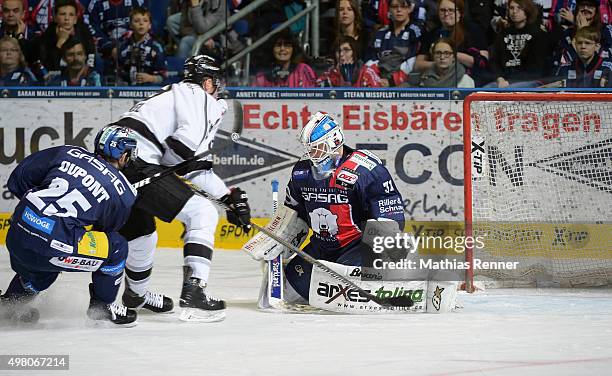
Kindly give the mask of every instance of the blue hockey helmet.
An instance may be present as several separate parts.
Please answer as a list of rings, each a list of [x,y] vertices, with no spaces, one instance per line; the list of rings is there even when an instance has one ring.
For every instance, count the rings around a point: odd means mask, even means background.
[[[113,160],[119,160],[124,153],[128,153],[129,160],[135,160],[137,156],[137,142],[134,135],[134,132],[127,128],[115,125],[109,125],[100,130],[96,136],[94,143],[94,153],[105,158]]]
[[[320,112],[318,112],[310,119],[303,129],[299,137],[300,142],[304,147],[308,158],[316,165],[323,161],[331,155],[336,153],[344,144],[344,136],[340,126],[330,115]]]
[[[305,156],[311,161],[313,165],[322,177],[328,176],[337,166],[341,156],[339,151],[344,144],[344,135],[340,126],[330,115],[318,111],[309,121],[303,129],[298,139],[305,149]]]

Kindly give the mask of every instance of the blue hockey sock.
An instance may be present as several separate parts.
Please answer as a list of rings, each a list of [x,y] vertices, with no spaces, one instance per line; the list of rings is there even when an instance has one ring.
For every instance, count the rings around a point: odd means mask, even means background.
[[[118,275],[111,275],[105,274],[99,271],[97,271],[92,274],[92,292],[94,298],[103,302],[107,304],[113,303],[116,297],[123,277],[123,272]]]

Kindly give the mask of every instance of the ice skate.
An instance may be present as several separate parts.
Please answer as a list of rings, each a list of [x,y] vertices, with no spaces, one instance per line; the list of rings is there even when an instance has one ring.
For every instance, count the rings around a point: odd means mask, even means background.
[[[209,322],[222,321],[225,317],[225,302],[222,300],[218,300],[206,295],[205,290],[206,285],[201,283],[200,279],[194,278],[189,278],[184,281],[179,305],[183,308],[179,319],[183,321],[200,322]]]
[[[87,312],[87,316],[91,319],[95,321],[112,323],[122,327],[132,327],[136,325],[137,314],[136,311],[115,303],[107,304],[95,298],[93,295],[92,285],[90,285],[90,303]]]
[[[172,313],[174,308],[174,304],[172,299],[162,294],[153,293],[148,290],[144,296],[140,296],[134,292],[127,286],[126,287],[122,296],[122,304],[129,308],[136,310],[145,309],[155,313]]]

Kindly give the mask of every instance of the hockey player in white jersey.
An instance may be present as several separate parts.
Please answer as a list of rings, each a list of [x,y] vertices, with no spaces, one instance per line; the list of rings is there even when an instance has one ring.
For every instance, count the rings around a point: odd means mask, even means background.
[[[129,252],[126,264],[126,287],[121,301],[130,308],[144,308],[156,312],[169,312],[173,310],[173,303],[170,297],[150,292],[148,288],[153,266],[153,258],[157,240],[154,216],[168,223],[176,218],[185,225],[184,246],[184,274],[180,302],[182,308],[181,319],[188,321],[211,321],[224,318],[225,301],[213,299],[206,295],[205,290],[209,275],[214,244],[214,234],[218,218],[217,210],[210,201],[193,193],[188,183],[176,175],[170,175],[139,189],[138,199],[127,223],[121,232],[129,241]],[[190,159],[212,147],[215,136],[227,107],[224,101],[217,101],[214,95],[220,84],[220,69],[212,58],[204,55],[198,55],[187,59],[185,66],[185,81],[164,87],[159,93],[138,103],[120,117],[116,124],[135,130],[140,149],[139,159],[124,173],[132,183]],[[249,224],[250,212],[245,192],[238,188],[228,188],[212,170],[210,159],[196,160],[178,174],[191,178],[197,177],[198,185],[229,205],[233,210],[227,212],[228,222],[238,225]]]

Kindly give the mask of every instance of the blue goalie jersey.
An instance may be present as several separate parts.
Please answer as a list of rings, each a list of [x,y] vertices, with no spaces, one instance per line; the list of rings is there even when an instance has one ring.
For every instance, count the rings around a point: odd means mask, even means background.
[[[8,181],[8,189],[20,199],[11,220],[11,230],[23,232],[22,244],[32,250],[48,256],[64,256],[73,252],[86,231],[86,226],[92,226],[93,230],[107,232],[117,231],[126,221],[136,197],[136,193],[121,172],[107,162],[81,147],[71,146],[59,146],[40,151],[24,159],[12,173]]]
[[[403,201],[387,169],[375,155],[368,151],[352,150],[345,146],[344,155],[338,167],[330,177],[317,181],[313,176],[310,162],[306,160],[299,161],[292,170],[292,175],[287,187],[285,205],[298,213],[299,217],[308,223],[314,234],[310,240],[313,246],[320,248],[322,252],[329,255],[340,252],[344,248],[361,240],[363,230],[368,219],[386,218],[398,222],[402,231],[404,227],[404,214]]]

